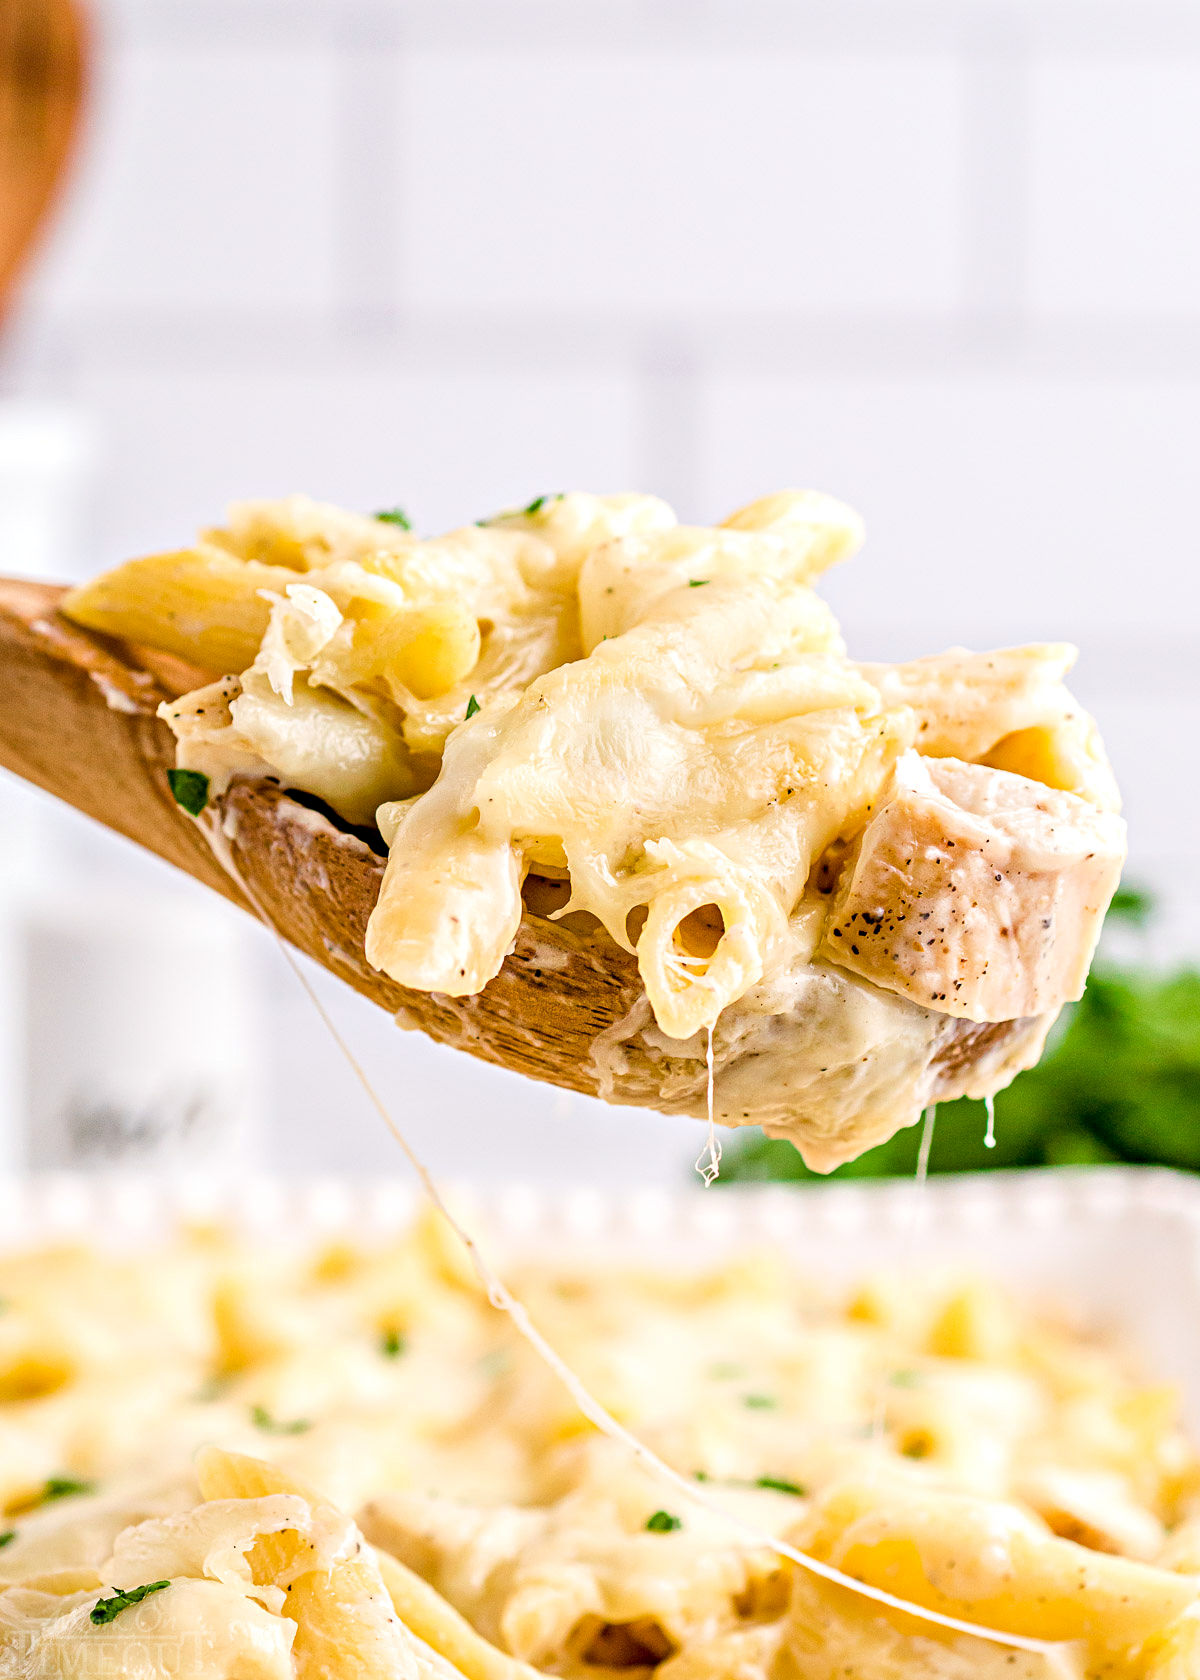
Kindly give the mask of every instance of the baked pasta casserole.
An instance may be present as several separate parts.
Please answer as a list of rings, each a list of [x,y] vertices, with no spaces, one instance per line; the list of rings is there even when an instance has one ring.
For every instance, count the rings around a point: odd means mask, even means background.
[[[868,1279],[841,1296],[794,1272],[776,1251],[743,1252],[708,1269],[526,1261],[512,1276],[537,1323],[606,1404],[705,1497],[754,1526],[762,1543],[640,1470],[620,1445],[595,1432],[484,1294],[449,1229],[432,1215],[389,1244],[258,1251],[208,1230],[139,1256],[64,1247],[0,1257],[0,1676],[199,1680],[531,1680],[540,1673],[580,1680],[1146,1680],[1193,1680],[1200,1671],[1200,1460],[1179,1429],[1174,1392],[1144,1382],[1121,1351],[1067,1320],[1028,1310],[991,1283],[959,1274]],[[771,1549],[773,1535],[911,1603],[1046,1644],[1026,1651],[938,1628],[814,1577]]]

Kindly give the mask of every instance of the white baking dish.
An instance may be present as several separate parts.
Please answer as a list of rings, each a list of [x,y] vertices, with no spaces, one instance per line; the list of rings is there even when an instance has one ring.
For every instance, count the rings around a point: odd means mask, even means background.
[[[450,1192],[454,1206],[502,1268],[505,1256],[552,1252],[683,1263],[765,1243],[780,1244],[807,1269],[837,1282],[867,1271],[956,1262],[1000,1278],[1023,1295],[1048,1297],[1131,1342],[1153,1376],[1178,1382],[1184,1390],[1189,1424],[1200,1435],[1200,1181],[1159,1169],[1095,1168],[933,1179],[922,1197],[905,1181],[667,1192],[634,1188],[620,1196],[588,1190],[460,1187]],[[419,1202],[415,1188],[400,1179],[362,1183],[330,1180],[194,1179],[177,1185],[154,1179],[51,1176],[0,1180],[0,1247],[67,1239],[143,1245],[168,1234],[182,1220],[219,1218],[266,1242],[290,1243],[340,1233],[368,1240],[403,1228]]]

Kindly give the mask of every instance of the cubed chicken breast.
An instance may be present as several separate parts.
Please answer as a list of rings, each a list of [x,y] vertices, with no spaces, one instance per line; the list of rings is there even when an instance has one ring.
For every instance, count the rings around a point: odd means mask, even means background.
[[[952,759],[925,759],[910,751],[900,759],[891,791],[847,855],[823,932],[820,955],[866,980],[932,1009],[980,1023],[1049,1014],[1081,995],[1107,906],[1117,885],[1125,855],[1125,825],[1119,816],[1018,774]]]

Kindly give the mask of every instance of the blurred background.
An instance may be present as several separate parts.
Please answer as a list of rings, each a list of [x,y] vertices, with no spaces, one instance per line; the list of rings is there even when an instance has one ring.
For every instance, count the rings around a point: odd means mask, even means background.
[[[85,101],[66,188],[5,318],[0,346],[0,537],[4,571],[68,579],[187,538],[235,498],[302,491],[366,511],[401,503],[425,533],[561,488],[652,489],[701,522],[782,485],[813,485],[846,497],[866,515],[869,545],[827,588],[855,651],[876,658],[1032,638],[1079,642],[1076,690],[1100,720],[1127,797],[1132,880],[1148,890],[1108,942],[1108,992],[1093,991],[1053,1062],[999,1103],[999,1149],[985,1158],[979,1113],[947,1119],[941,1164],[1200,1155],[1200,994],[1182,967],[1200,948],[1200,707],[1195,465],[1200,434],[1200,8],[1161,0],[276,0],[98,0],[88,9]],[[266,936],[156,863],[8,780],[0,788],[0,1165],[179,1164],[229,1149],[287,1171],[397,1169],[399,1158]],[[614,1110],[536,1087],[411,1036],[320,975],[320,992],[436,1169],[482,1176],[683,1182],[703,1139],[693,1123]],[[46,79],[65,22],[56,0],[7,0],[0,59],[10,89]],[[740,1170],[775,1173],[788,1162],[751,1146]],[[26,136],[7,102],[10,160]]]

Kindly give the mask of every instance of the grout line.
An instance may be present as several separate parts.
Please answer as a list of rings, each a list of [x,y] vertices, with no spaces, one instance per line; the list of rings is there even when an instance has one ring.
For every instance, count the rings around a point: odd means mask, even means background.
[[[973,22],[966,0],[642,0],[593,0],[564,6],[560,0],[108,0],[100,9],[105,19],[162,44],[287,44],[347,24],[382,39],[401,26],[415,46],[436,50],[528,51],[531,47],[717,53],[793,50],[864,57],[955,50]],[[1184,0],[1007,0],[1004,9],[1015,23],[1027,25],[1038,51],[1100,57],[1176,59],[1179,55],[1200,53],[1200,13]]]
[[[347,231],[345,259],[355,267],[340,319],[332,322],[318,311],[282,312],[181,309],[60,309],[32,306],[15,335],[43,353],[30,356],[38,364],[59,338],[73,339],[90,368],[187,366],[189,360],[268,368],[304,355],[315,365],[352,367],[360,344],[399,369],[514,372],[531,368],[590,369],[620,360],[644,366],[662,328],[661,317],[609,311],[501,313],[388,309],[383,276],[394,286],[398,253],[385,194],[379,227]],[[696,313],[673,325],[663,356],[693,360],[702,346],[706,374],[750,378],[934,379],[951,382],[998,376],[1085,382],[1144,381],[1191,384],[1200,379],[1200,317],[1025,315],[1016,338],[997,338],[994,314],[967,310],[943,315]],[[371,218],[375,201],[365,193],[355,216]],[[358,272],[373,263],[372,277]]]
[[[84,341],[74,322],[52,323],[19,302],[15,316],[5,321],[5,330],[0,342],[0,396],[57,402],[74,400],[77,394],[80,370],[85,360]]]
[[[1029,230],[1028,193],[1029,168],[1028,51],[1023,21],[1007,6],[988,6],[970,19],[963,50],[963,171],[960,219],[963,241],[963,299],[967,312],[977,321],[976,334],[982,343],[1007,350],[1020,342],[1026,301]]]
[[[356,10],[342,14],[336,31],[338,92],[335,146],[336,209],[335,250],[338,327],[351,338],[377,339],[395,330],[400,281],[400,236],[399,129],[397,92],[400,46],[397,31],[370,25]]]
[[[355,4],[355,0],[109,0],[96,8],[106,35],[114,36],[120,31],[122,41],[167,48],[227,48],[234,51],[299,47],[327,41],[331,30]]]

